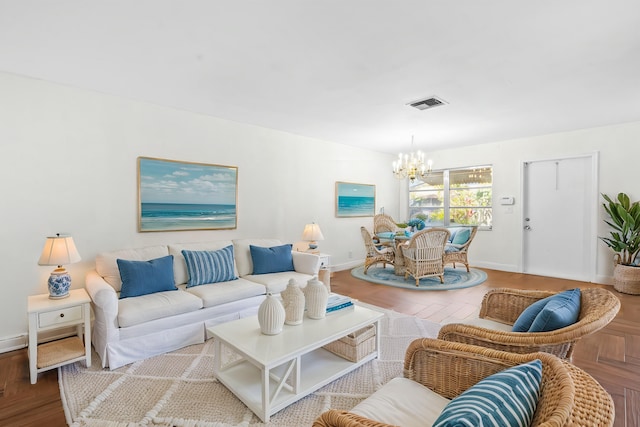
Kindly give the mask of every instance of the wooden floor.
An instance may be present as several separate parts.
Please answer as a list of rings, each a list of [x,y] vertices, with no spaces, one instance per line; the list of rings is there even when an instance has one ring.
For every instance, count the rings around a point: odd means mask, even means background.
[[[331,279],[332,290],[365,302],[441,323],[449,323],[476,316],[482,296],[489,288],[508,287],[527,289],[562,290],[578,287],[599,286],[587,283],[489,270],[485,270],[488,274],[488,280],[481,285],[471,288],[449,291],[421,291],[400,289],[366,282],[353,278],[348,271],[336,272]],[[607,328],[581,341],[576,347],[573,362],[596,378],[613,397],[616,408],[615,427],[640,427],[640,297],[616,293],[622,302],[621,312]],[[26,349],[0,354],[0,427],[27,426],[42,426],[53,427],[66,425],[55,370],[40,374],[36,385],[30,385]]]

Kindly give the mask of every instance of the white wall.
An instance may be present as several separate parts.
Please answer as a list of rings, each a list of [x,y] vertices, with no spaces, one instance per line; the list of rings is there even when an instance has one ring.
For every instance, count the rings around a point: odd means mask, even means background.
[[[335,181],[376,184],[377,208],[385,206],[385,212],[400,220],[406,220],[406,183],[395,180],[389,171],[393,156],[133,101],[75,89],[0,72],[0,160],[1,204],[0,255],[2,270],[0,309],[0,349],[23,344],[27,329],[26,296],[47,292],[46,280],[52,268],[36,265],[45,237],[58,232],[72,234],[84,261],[67,267],[73,278],[73,288],[83,287],[85,273],[92,267],[95,255],[102,251],[160,243],[198,241],[244,237],[274,237],[290,243],[300,240],[304,224],[314,221],[320,224],[326,240],[319,243],[322,251],[331,254],[334,268],[349,268],[364,257],[359,225],[372,226],[371,218],[335,218]],[[513,214],[496,205],[493,230],[479,233],[470,250],[471,263],[477,266],[513,271],[521,269],[521,162],[596,152],[600,153],[600,192],[611,194],[623,191],[640,200],[637,160],[640,156],[640,122],[618,125],[429,153],[437,169],[489,164],[494,166],[494,194],[516,196]],[[237,230],[145,233],[137,233],[136,157],[142,156],[239,166],[238,226]],[[597,281],[606,281],[612,274],[611,251],[598,242]],[[606,235],[602,208],[598,204],[598,236]],[[560,240],[570,250],[573,242]]]
[[[638,161],[640,157],[640,121],[619,125],[587,129],[450,150],[431,153],[435,165],[451,168],[488,164],[493,165],[494,178],[493,191],[494,197],[493,230],[478,233],[470,249],[470,262],[477,266],[509,271],[521,271],[522,267],[522,164],[526,161],[561,158],[599,152],[599,192],[615,196],[618,192],[627,192],[633,200],[640,200],[640,179]],[[597,241],[597,257],[596,282],[608,283],[613,273],[612,251],[596,237],[608,235],[607,227],[604,223],[605,214],[600,197],[593,207],[598,213],[598,230],[592,239]],[[512,213],[507,213],[506,207],[498,205],[497,201],[500,196],[513,196],[517,199]],[[558,240],[552,244],[562,245],[567,251],[574,250],[571,240],[558,235]]]
[[[376,185],[377,203],[393,215],[398,203],[398,181],[379,171],[388,169],[393,156],[176,110],[75,89],[36,80],[0,73],[0,155],[1,200],[0,258],[2,262],[2,296],[0,300],[0,348],[21,340],[11,338],[27,333],[26,301],[28,295],[47,293],[46,279],[53,267],[38,266],[37,262],[46,236],[59,232],[71,234],[83,259],[80,263],[66,266],[73,278],[72,288],[84,287],[84,274],[92,267],[95,255],[102,251],[160,243],[200,241],[241,237],[275,237],[287,242],[299,241],[305,224],[314,221],[320,224],[325,238],[320,244],[321,250],[332,255],[332,263],[338,266],[356,262],[365,256],[358,226],[372,226],[372,218],[335,218],[335,181],[347,181]],[[238,166],[238,226],[237,230],[137,233],[137,156]]]

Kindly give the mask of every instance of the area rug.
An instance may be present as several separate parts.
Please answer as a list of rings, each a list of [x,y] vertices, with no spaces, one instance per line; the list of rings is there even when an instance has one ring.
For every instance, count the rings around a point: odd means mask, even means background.
[[[373,266],[369,268],[366,275],[364,273],[364,265],[351,270],[351,274],[356,278],[374,283],[403,288],[415,290],[429,291],[432,290],[449,290],[465,288],[476,286],[484,282],[487,278],[487,274],[483,271],[478,269],[470,268],[470,272],[466,272],[466,268],[457,268],[445,267],[444,280],[444,284],[441,283],[439,277],[433,277],[423,278],[419,280],[420,285],[416,288],[415,279],[410,276],[406,279],[402,276],[395,275],[393,267],[384,267]]]
[[[101,368],[98,356],[94,353],[91,369],[79,362],[59,368],[59,381],[62,400],[68,423],[72,426],[107,427],[161,426],[192,427],[249,427],[266,425],[229,391],[213,378],[213,339],[201,344],[187,347],[177,351],[131,364],[113,371]],[[361,304],[386,313],[381,322],[381,356],[322,388],[272,416],[269,426],[295,427],[310,426],[321,413],[331,408],[349,410],[391,379],[402,375],[404,354],[409,342],[418,337],[436,337],[440,326],[435,323],[380,308]]]

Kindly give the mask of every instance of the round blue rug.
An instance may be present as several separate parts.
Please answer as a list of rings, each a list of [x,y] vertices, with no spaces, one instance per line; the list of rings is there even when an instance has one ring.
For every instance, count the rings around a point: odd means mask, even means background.
[[[392,266],[385,268],[374,266],[369,268],[366,275],[364,275],[364,265],[351,270],[352,276],[362,280],[385,285],[415,290],[448,290],[472,287],[483,283],[487,278],[487,274],[481,270],[470,268],[469,274],[464,267],[460,268],[445,267],[444,280],[444,284],[440,283],[439,277],[432,277],[420,279],[420,286],[416,287],[414,278],[410,275],[405,281],[404,276],[398,276],[394,274],[394,270]]]

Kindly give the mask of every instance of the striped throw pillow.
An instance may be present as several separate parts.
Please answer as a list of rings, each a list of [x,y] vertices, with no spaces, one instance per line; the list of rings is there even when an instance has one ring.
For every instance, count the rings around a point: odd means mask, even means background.
[[[452,400],[445,408],[433,425],[435,427],[454,426],[458,427],[487,426],[529,426],[531,422],[536,409],[539,396],[542,373],[542,364],[540,360],[536,360],[504,370],[485,378]]]
[[[237,279],[234,268],[234,257],[233,246],[231,245],[219,250],[211,251],[197,251],[181,250],[185,259],[189,275],[189,279],[187,283],[187,288],[205,284],[222,282]]]

